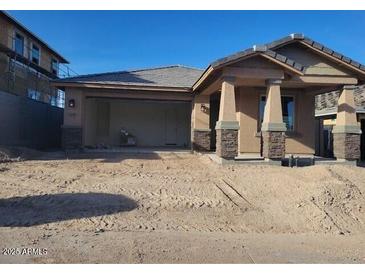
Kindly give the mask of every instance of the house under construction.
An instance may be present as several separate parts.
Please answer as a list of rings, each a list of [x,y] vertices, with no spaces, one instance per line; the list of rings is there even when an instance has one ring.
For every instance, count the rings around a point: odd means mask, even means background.
[[[76,75],[65,65],[69,62],[46,43],[15,19],[5,12],[0,11],[0,26],[1,30],[0,35],[0,145],[22,145],[40,147],[57,146],[59,142],[59,133],[63,120],[64,92],[56,88],[51,86],[50,81],[62,77]],[[53,140],[48,140],[47,136],[54,136]]]

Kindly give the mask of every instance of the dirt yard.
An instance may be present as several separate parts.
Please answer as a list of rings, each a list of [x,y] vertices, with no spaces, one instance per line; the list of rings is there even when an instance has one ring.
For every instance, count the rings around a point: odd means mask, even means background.
[[[365,168],[336,165],[295,168],[245,165],[235,166],[220,166],[210,161],[207,156],[184,153],[142,154],[130,155],[122,154],[72,155],[67,159],[61,152],[36,155],[37,160],[20,161],[0,163],[0,246],[2,250],[0,262],[81,263],[89,262],[122,263],[315,263],[365,263]],[[4,255],[4,248],[20,248],[47,249],[47,255]]]

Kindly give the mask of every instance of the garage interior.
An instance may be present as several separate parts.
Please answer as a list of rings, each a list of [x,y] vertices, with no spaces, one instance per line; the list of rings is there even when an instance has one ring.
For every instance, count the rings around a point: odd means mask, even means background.
[[[105,147],[122,147],[126,146],[149,147],[165,147],[190,148],[191,112],[191,103],[184,101],[160,100],[124,99],[109,98],[87,97],[86,102],[84,137],[85,146],[94,148]],[[123,139],[123,132],[127,132],[134,139],[135,143],[126,143]]]

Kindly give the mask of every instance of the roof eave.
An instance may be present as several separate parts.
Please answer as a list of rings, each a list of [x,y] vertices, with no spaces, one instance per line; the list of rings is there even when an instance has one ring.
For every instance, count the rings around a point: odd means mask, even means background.
[[[87,88],[96,88],[103,89],[101,88],[110,89],[118,89],[129,90],[160,91],[183,92],[187,92],[191,93],[191,87],[179,87],[159,86],[137,85],[120,84],[112,83],[107,83],[93,82],[87,81],[89,82],[83,82],[61,81],[53,80],[55,81],[51,81],[51,85],[57,87],[61,88],[68,87],[74,87],[78,88],[82,87]]]

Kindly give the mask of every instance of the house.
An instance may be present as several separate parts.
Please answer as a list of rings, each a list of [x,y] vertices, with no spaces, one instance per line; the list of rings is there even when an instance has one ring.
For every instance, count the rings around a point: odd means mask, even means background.
[[[68,64],[68,61],[46,43],[11,16],[0,10],[0,25],[1,29],[0,38],[0,90],[21,96],[25,96],[32,99],[56,105],[62,103],[57,101],[58,97],[63,95],[58,94],[59,90],[50,85],[50,80],[58,78],[60,64]]]
[[[334,131],[334,153],[337,158],[346,161],[354,161],[360,157],[360,143],[361,129],[356,117],[354,98],[354,87],[365,80],[365,67],[359,63],[308,38],[301,34],[293,34],[268,44],[259,45],[223,58],[212,63],[203,71],[188,67],[176,66],[88,75],[53,81],[56,87],[65,90],[66,98],[63,131],[63,144],[65,148],[79,148],[98,145],[121,146],[121,130],[126,131],[134,136],[138,146],[162,146],[191,147],[195,150],[204,151],[214,150],[219,159],[230,160],[241,158],[263,158],[267,161],[277,163],[290,154],[304,156],[315,155],[315,134],[316,130],[315,107],[315,96],[334,90],[340,90],[339,106],[336,112],[337,122]]]
[[[315,111],[315,115],[318,121],[317,126],[316,154],[325,157],[333,157],[333,136],[332,132],[333,128],[336,124],[336,116],[339,96],[341,91],[339,90],[333,91],[316,96],[315,101],[316,108]],[[358,85],[354,90],[354,98],[356,109],[358,123],[360,124],[363,133],[365,130],[365,85]],[[365,160],[365,155],[364,151],[365,147],[365,134],[361,134],[361,160]]]
[[[51,85],[50,81],[59,78],[61,71],[61,65],[69,62],[41,39],[18,21],[5,12],[0,11],[0,128],[0,145],[10,145],[27,146],[39,148],[53,147],[60,145],[60,126],[63,122],[64,92]]]

